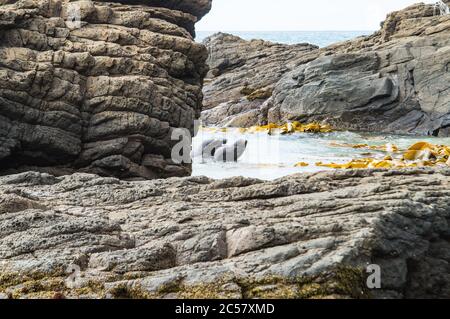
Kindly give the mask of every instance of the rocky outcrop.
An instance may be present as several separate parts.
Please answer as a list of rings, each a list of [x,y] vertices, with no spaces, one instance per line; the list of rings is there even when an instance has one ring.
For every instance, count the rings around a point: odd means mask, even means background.
[[[137,182],[127,182],[85,174],[60,177],[32,172],[0,177],[0,292],[3,296],[56,298],[67,297],[125,297],[148,298],[199,297],[257,298],[264,297],[303,298],[385,297],[389,298],[450,297],[450,198],[449,194],[450,170],[415,169],[411,170],[362,170],[336,171],[296,175],[269,182],[251,179],[237,178],[216,181],[203,177],[195,177]],[[369,290],[366,285],[366,267],[370,264],[381,266],[381,289]]]
[[[275,85],[284,74],[298,66],[318,56],[309,54],[319,48],[308,44],[288,45],[278,44],[260,40],[246,41],[232,35],[221,33],[217,33],[203,42],[207,46],[209,55],[207,62],[210,68],[204,88],[204,111],[202,115],[203,124],[210,125],[246,127],[258,117],[260,108],[264,101],[271,96]]]
[[[31,169],[63,174],[78,171],[123,178],[152,178],[190,175],[190,165],[177,165],[171,161],[172,135],[173,128],[187,128],[193,135],[193,121],[200,116],[202,95],[201,88],[207,69],[205,63],[207,52],[204,46],[193,42],[195,22],[210,9],[211,0],[144,1],[136,0],[97,2],[86,0],[73,2],[58,0],[27,0],[15,1],[5,0],[0,7],[0,169],[4,173]]]
[[[251,114],[239,112],[235,115],[225,110],[229,125],[241,124],[240,117],[244,117],[246,125],[264,124],[268,122],[282,122],[297,120],[305,122],[324,121],[339,129],[346,129],[366,131],[404,133],[446,136],[450,135],[450,74],[448,68],[450,61],[450,15],[442,15],[431,5],[419,4],[389,15],[380,31],[371,36],[341,43],[309,53],[297,53],[305,58],[305,62],[295,67],[278,81],[278,76],[274,78],[273,94],[268,96],[252,109]],[[298,55],[293,58],[286,58],[284,63],[302,60]],[[228,101],[228,110],[242,102]],[[221,104],[217,109],[218,114],[225,113]],[[207,111],[203,117],[208,120],[212,111]],[[264,69],[259,73],[263,76],[271,72]],[[206,105],[213,100],[206,94]],[[222,83],[220,78],[214,78],[213,83]],[[212,121],[212,124],[223,125],[222,121]],[[207,92],[212,92],[215,88],[209,87]],[[228,78],[237,71],[231,70]],[[206,42],[207,47],[211,46],[210,42]],[[257,84],[253,89],[260,89]],[[245,86],[244,80],[240,86]]]
[[[211,0],[163,0],[165,1],[157,0],[122,0],[121,3],[128,4],[141,4],[149,6],[162,7],[185,12],[195,15],[199,20],[210,11],[212,2]],[[103,2],[109,2],[108,0]]]

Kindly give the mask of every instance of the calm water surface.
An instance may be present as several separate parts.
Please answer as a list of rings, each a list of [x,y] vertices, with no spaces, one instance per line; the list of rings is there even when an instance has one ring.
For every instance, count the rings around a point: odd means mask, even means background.
[[[416,137],[387,135],[362,134],[350,132],[337,132],[322,134],[313,134],[299,133],[291,135],[271,136],[265,133],[243,134],[234,129],[226,133],[202,131],[195,137],[193,142],[194,148],[201,144],[202,140],[213,138],[227,138],[229,144],[238,139],[248,139],[248,146],[244,154],[237,163],[219,163],[212,161],[204,161],[200,158],[194,159],[193,170],[193,175],[203,175],[213,178],[226,178],[236,176],[243,176],[271,180],[288,175],[298,173],[323,171],[329,168],[317,167],[314,163],[319,162],[327,163],[331,162],[340,163],[345,163],[353,159],[369,157],[382,158],[388,154],[386,152],[332,146],[333,143],[341,143],[379,145],[391,143],[396,145],[402,149],[406,149],[413,144],[420,141],[427,141],[435,144],[450,145],[450,138]],[[311,165],[307,167],[294,167],[297,162],[305,162]]]

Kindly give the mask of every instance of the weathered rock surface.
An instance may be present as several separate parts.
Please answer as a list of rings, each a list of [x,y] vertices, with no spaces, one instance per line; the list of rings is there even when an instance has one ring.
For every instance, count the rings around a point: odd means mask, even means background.
[[[0,171],[26,170],[30,168],[51,171],[54,175],[80,171],[124,178],[152,178],[190,175],[190,165],[177,165],[170,160],[172,145],[171,134],[174,128],[185,128],[193,132],[193,121],[200,116],[202,95],[201,88],[206,69],[207,50],[193,41],[195,22],[210,9],[211,0],[181,1],[132,0],[121,3],[83,1],[37,0],[6,1],[0,6]]]
[[[241,178],[214,181],[204,177],[178,178],[140,182],[127,182],[85,174],[60,177],[32,172],[0,177],[0,292],[11,297],[120,297],[231,297],[391,297],[400,298],[433,297],[450,298],[450,170],[415,169],[399,171],[338,171],[290,176],[270,182]],[[368,290],[365,286],[365,270],[368,264],[378,264],[381,268],[382,290]],[[77,269],[72,282],[67,280],[66,269]]]
[[[204,88],[204,109],[202,119],[205,125],[212,125],[246,127],[248,118],[251,124],[258,116],[261,105],[272,93],[274,86],[283,75],[297,66],[316,57],[317,55],[310,56],[310,52],[318,49],[318,47],[307,44],[290,45],[278,44],[260,40],[246,41],[233,35],[218,33],[204,41],[209,53],[207,62],[210,68]]]
[[[279,74],[273,77],[273,94],[266,95],[256,106],[240,110],[244,96],[226,101],[217,98],[225,86],[230,86],[234,73],[239,74],[240,83],[234,82],[232,87],[244,87],[246,75],[241,73],[243,69],[238,65],[219,77],[211,73],[212,81],[205,89],[205,104],[216,109],[204,112],[203,118],[210,124],[234,126],[264,124],[268,122],[285,122],[291,120],[298,120],[306,122],[325,121],[337,128],[365,131],[420,134],[446,136],[450,135],[450,73],[448,68],[450,61],[450,15],[439,15],[434,6],[419,4],[389,15],[380,31],[371,36],[341,43],[308,53],[298,52],[289,57],[275,53],[268,59],[283,59],[285,64],[296,62],[296,66],[279,80]],[[210,51],[215,51],[214,47],[222,48],[227,45],[214,37],[205,43]],[[258,72],[260,77],[271,76],[270,68],[261,67]],[[221,50],[223,56],[209,63],[213,66],[218,61],[227,59],[227,50]],[[262,87],[256,82],[252,88],[256,90]],[[252,56],[252,51],[244,54],[234,53],[243,56]],[[249,79],[259,77],[250,71]],[[220,114],[220,118],[216,119],[210,114]],[[259,49],[253,51],[254,56],[258,54]],[[217,92],[210,96],[209,92]],[[223,36],[218,39],[228,39]],[[228,118],[225,122],[221,118]],[[298,65],[303,58],[304,62]]]

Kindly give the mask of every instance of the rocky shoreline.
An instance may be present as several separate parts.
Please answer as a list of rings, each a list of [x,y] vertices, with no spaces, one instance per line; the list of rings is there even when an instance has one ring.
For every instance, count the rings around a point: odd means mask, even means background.
[[[247,41],[225,34],[217,34],[204,41],[210,54],[208,61],[210,68],[204,89],[206,110],[202,114],[202,119],[209,125],[244,127],[274,123],[280,124],[296,120],[304,123],[322,121],[338,129],[361,131],[438,136],[449,136],[450,118],[450,74],[447,69],[450,62],[450,15],[439,15],[433,5],[417,4],[389,15],[382,25],[381,30],[370,36],[340,43],[320,49],[309,45],[282,45],[257,40]]]
[[[176,178],[141,182],[128,182],[85,174],[57,177],[46,174],[30,172],[0,178],[0,291],[6,296],[21,298],[65,296],[85,298],[144,297],[152,298],[203,297],[357,298],[362,297],[411,298],[444,298],[450,296],[450,195],[449,190],[450,170],[414,169],[410,170],[352,170],[293,175],[271,182],[241,178],[214,180],[203,177]],[[382,289],[368,291],[365,285],[366,267],[371,264],[381,265],[382,273]],[[66,287],[69,266],[79,270],[73,288]]]
[[[172,132],[179,127],[194,135],[193,121],[201,116],[208,125],[245,127],[273,122],[326,122],[338,128],[368,131],[450,136],[450,70],[450,15],[438,15],[432,6],[421,4],[390,14],[378,33],[321,49],[308,43],[288,46],[260,41],[247,41],[221,33],[207,40],[205,46],[194,42],[195,23],[211,9],[211,0],[120,1],[0,0],[0,298],[425,298],[450,298],[450,167],[430,168],[340,170],[288,176],[270,182],[240,177],[218,180],[202,177],[181,177],[191,175],[191,164],[178,164],[171,161]],[[381,289],[367,285],[370,266],[381,268]],[[70,13],[74,4],[80,10],[81,26],[73,27]]]

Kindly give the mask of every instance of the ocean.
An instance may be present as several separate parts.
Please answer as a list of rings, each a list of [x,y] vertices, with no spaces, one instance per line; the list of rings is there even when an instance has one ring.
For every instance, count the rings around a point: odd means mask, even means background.
[[[349,40],[358,37],[372,34],[375,31],[256,31],[252,32],[246,31],[228,31],[224,33],[229,33],[240,37],[247,40],[256,39],[262,39],[268,41],[287,44],[306,43],[314,44],[320,47],[324,47],[334,43]],[[201,42],[206,38],[217,32],[218,31],[197,31],[196,41]]]

